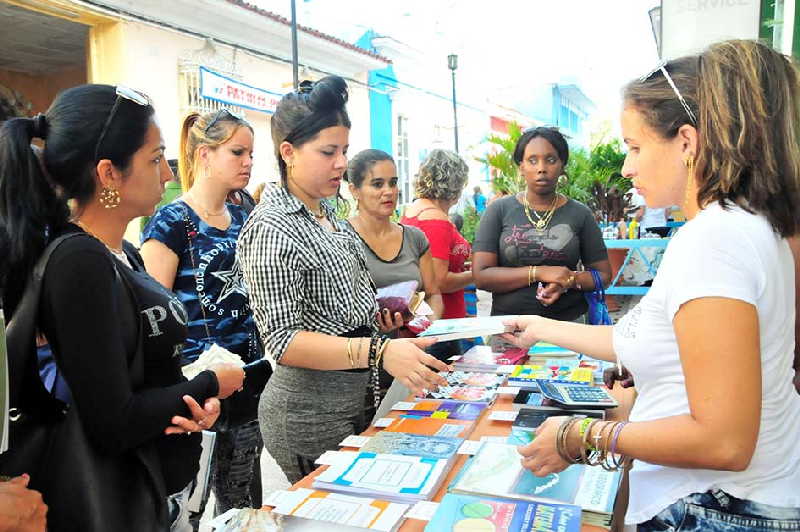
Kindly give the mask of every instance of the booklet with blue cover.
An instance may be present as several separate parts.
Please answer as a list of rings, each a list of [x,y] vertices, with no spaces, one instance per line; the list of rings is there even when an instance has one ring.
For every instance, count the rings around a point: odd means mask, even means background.
[[[603,526],[609,526],[621,477],[621,472],[608,472],[599,467],[573,465],[560,472],[538,478],[521,465],[520,456],[515,445],[486,442],[471,460],[466,463],[452,485],[450,491],[456,493],[555,503],[575,504],[583,509],[583,522]]]
[[[433,517],[425,528],[425,532],[450,532],[473,531],[513,532],[545,531],[579,532],[581,525],[581,508],[576,505],[521,501],[454,494],[446,494]]]

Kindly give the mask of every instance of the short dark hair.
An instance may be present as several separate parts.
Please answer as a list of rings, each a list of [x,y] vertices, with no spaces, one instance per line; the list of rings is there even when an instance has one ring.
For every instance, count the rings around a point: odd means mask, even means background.
[[[362,186],[364,180],[369,172],[377,162],[384,161],[390,161],[394,163],[392,156],[382,150],[374,149],[369,149],[361,151],[357,154],[349,161],[347,171],[344,178],[358,188]]]
[[[116,86],[92,84],[68,89],[58,94],[46,113],[33,118],[13,118],[3,123],[0,129],[0,249],[4,257],[0,279],[5,280],[8,273],[29,271],[45,247],[48,234],[52,234],[67,224],[69,219],[68,199],[74,199],[81,206],[94,196],[96,187],[95,172],[95,156],[96,144],[117,100]],[[124,172],[129,166],[134,153],[143,145],[154,110],[151,105],[141,105],[121,98],[97,156],[101,159],[107,159]],[[45,140],[40,162],[31,148],[31,140],[35,137]]]
[[[271,133],[281,179],[285,187],[287,180],[287,167],[280,154],[280,146],[284,141],[298,147],[312,140],[324,129],[335,126],[352,127],[346,109],[348,98],[347,83],[339,76],[328,76],[316,82],[303,81],[296,91],[288,93],[282,97],[271,120]]]
[[[514,151],[513,158],[516,164],[520,165],[523,160],[525,148],[534,138],[541,137],[548,141],[556,151],[564,167],[568,163],[569,155],[569,148],[568,143],[564,136],[557,128],[551,127],[536,127],[525,130],[517,141]]]

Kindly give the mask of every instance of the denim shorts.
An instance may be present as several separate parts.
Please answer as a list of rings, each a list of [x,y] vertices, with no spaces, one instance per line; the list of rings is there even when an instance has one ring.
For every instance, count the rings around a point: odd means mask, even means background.
[[[679,500],[663,510],[653,518],[637,526],[637,532],[664,531],[697,531],[720,532],[759,531],[800,531],[800,508],[781,507],[762,504],[736,498],[719,489],[713,489],[703,493],[694,493]]]

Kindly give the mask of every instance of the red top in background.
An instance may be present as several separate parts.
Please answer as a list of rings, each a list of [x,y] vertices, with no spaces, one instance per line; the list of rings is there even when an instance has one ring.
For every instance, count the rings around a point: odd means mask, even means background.
[[[411,217],[403,216],[399,223],[416,227],[423,231],[428,239],[432,257],[448,261],[448,272],[460,273],[465,271],[464,264],[471,254],[471,246],[458,231],[450,221],[437,219],[419,220],[417,216]],[[464,298],[464,289],[449,293],[442,293],[444,308],[442,318],[462,318],[466,316],[466,306]]]

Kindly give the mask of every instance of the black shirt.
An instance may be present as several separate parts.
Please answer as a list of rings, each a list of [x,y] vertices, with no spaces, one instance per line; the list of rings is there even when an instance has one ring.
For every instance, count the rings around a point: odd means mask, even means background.
[[[180,350],[186,335],[186,313],[179,301],[144,271],[140,257],[132,245],[125,243],[125,251],[133,269],[114,258],[102,243],[87,235],[66,240],[52,255],[44,276],[41,309],[41,328],[52,347],[58,368],[69,386],[88,436],[98,449],[112,455],[123,454],[141,445],[156,444],[169,494],[184,488],[196,473],[200,454],[200,434],[167,436],[163,433],[174,415],[190,416],[182,397],[188,394],[201,404],[218,393],[218,384],[213,372],[204,372],[189,382],[180,373]],[[143,372],[130,367],[136,353],[140,330],[143,344]],[[127,280],[131,289],[117,281],[117,272]],[[81,231],[75,226],[69,226],[68,231]],[[131,376],[141,374],[139,381]]]

